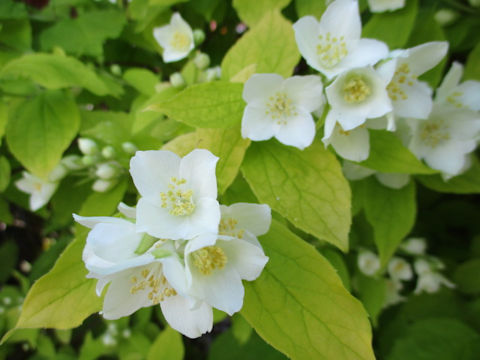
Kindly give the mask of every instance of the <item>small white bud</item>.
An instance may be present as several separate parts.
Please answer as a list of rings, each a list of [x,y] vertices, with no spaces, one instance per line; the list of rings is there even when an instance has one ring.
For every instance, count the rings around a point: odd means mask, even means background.
[[[83,165],[86,166],[90,166],[96,164],[99,160],[97,156],[88,155],[84,155],[81,160]]]
[[[98,165],[95,173],[97,177],[101,179],[108,180],[114,178],[117,174],[118,168],[110,163],[103,163]]]
[[[386,279],[386,288],[385,301],[383,307],[386,307],[394,305],[405,300],[405,296],[404,298],[400,293],[400,292],[403,288],[403,286],[401,282],[394,280],[390,279]]]
[[[413,293],[418,294],[424,292],[431,293],[429,294],[438,292],[441,286],[444,285],[447,287],[452,288],[456,286],[442,275],[438,273],[432,272],[428,272],[419,276],[416,287]]]
[[[194,30],[193,31],[193,36],[194,42],[196,46],[200,45],[204,41],[206,36],[205,35],[204,31],[200,29],[196,29]]]
[[[415,272],[420,276],[424,275],[424,274],[432,272],[432,270],[431,266],[429,262],[423,259],[417,259],[416,261],[415,259],[414,266]]]
[[[115,157],[116,153],[115,149],[111,146],[110,145],[105,147],[104,147],[101,152],[103,157],[107,159],[111,159]]]
[[[114,346],[118,343],[117,342],[113,336],[107,333],[102,336],[102,343],[106,346]]]
[[[206,81],[209,82],[219,79],[220,79],[221,75],[221,71],[220,67],[216,66],[217,67],[210,68],[205,71],[206,77]]]
[[[122,75],[122,71],[121,67],[117,64],[113,64],[112,66],[111,64],[110,70],[113,75],[120,76]]]
[[[195,57],[193,61],[195,65],[198,69],[203,70],[207,68],[210,64],[210,56],[209,58],[208,54],[202,53],[198,53]]]
[[[370,251],[361,251],[363,252],[359,253],[357,263],[359,268],[361,272],[368,276],[371,276],[375,274],[380,268],[380,261],[377,255]]]
[[[97,154],[99,150],[98,146],[94,140],[86,138],[81,138],[79,139],[78,140],[78,145],[81,152],[86,155],[93,155]]]
[[[426,248],[427,247],[426,240],[423,238],[410,238],[400,245],[401,249],[402,249],[410,254],[415,255],[421,255],[425,254]]]
[[[137,146],[134,144],[130,142],[123,142],[121,146],[124,152],[131,155],[135,154],[138,150]]]
[[[390,261],[388,265],[388,272],[392,279],[397,280],[402,280],[407,281],[413,278],[413,272],[411,266],[407,261],[402,258],[397,257],[393,257]]]
[[[176,73],[171,74],[169,79],[173,87],[177,88],[181,88],[185,86],[185,81],[183,77],[179,72],[174,72]]]
[[[78,170],[84,168],[84,165],[80,156],[76,155],[66,155],[61,161],[61,162],[67,169],[72,170]]]
[[[29,273],[31,270],[32,266],[28,261],[24,260],[22,260],[19,267],[20,267],[20,270],[25,273]]]
[[[129,338],[131,335],[131,331],[128,329],[124,329],[122,332],[122,336],[125,338]]]
[[[441,26],[446,26],[450,25],[458,19],[459,15],[459,13],[451,9],[444,8],[437,11],[434,16],[435,21]]]
[[[56,182],[60,180],[66,176],[68,171],[68,169],[61,163],[60,163],[52,170],[48,176],[48,180],[51,182]]]
[[[10,305],[12,303],[12,299],[10,297],[7,297],[3,298],[3,301],[4,305]]]
[[[97,192],[105,192],[109,190],[113,185],[114,184],[113,182],[109,180],[98,179],[93,183],[92,188],[93,190]]]

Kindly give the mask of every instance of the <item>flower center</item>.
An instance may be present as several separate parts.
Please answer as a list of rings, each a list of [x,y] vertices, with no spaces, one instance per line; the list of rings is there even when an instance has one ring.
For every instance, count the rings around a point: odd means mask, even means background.
[[[417,78],[415,75],[411,74],[411,72],[408,64],[404,63],[397,68],[391,81],[388,85],[387,89],[390,99],[394,101],[401,100],[406,100],[408,97],[404,90],[403,91],[402,86],[408,85],[409,86],[413,86],[414,82]]]
[[[160,195],[162,203],[161,207],[169,210],[170,214],[177,216],[183,216],[190,215],[195,209],[195,205],[192,198],[193,196],[193,191],[184,189],[184,185],[186,184],[186,180],[182,178],[178,180],[176,177],[172,177],[168,186],[169,190],[166,192],[161,192]]]
[[[243,229],[236,231],[237,220],[236,220],[232,218],[228,218],[224,219],[222,218],[219,225],[219,235],[224,235],[236,237],[240,239],[242,239],[245,232]]]
[[[33,184],[34,187],[37,192],[40,192],[42,188],[42,184],[37,182]]]
[[[371,93],[371,88],[363,78],[359,76],[355,76],[347,80],[343,88],[344,96],[344,100],[349,103],[358,103],[363,101],[369,97]]]
[[[272,119],[277,121],[277,124],[286,124],[288,117],[299,115],[297,114],[295,106],[291,100],[285,92],[279,92],[274,95],[268,98],[267,107],[265,114],[269,115]]]
[[[424,144],[433,148],[434,148],[443,142],[450,139],[450,135],[448,131],[448,127],[442,122],[437,122],[435,123],[431,122],[427,122],[422,128],[420,133],[420,137]]]
[[[204,275],[209,275],[216,269],[223,269],[227,261],[227,257],[224,251],[220,247],[216,246],[209,246],[198,250],[192,253],[193,263],[198,270]]]
[[[144,267],[135,275],[130,278],[132,285],[130,289],[130,294],[136,294],[139,292],[145,292],[148,298],[152,303],[154,305],[164,300],[168,297],[177,295],[176,291],[170,287],[166,279],[161,270],[161,265],[157,265],[150,268]]]
[[[190,45],[190,38],[184,33],[178,31],[174,33],[170,42],[170,45],[175,49],[179,51],[183,51],[187,50]]]
[[[319,42],[316,49],[319,60],[321,64],[326,68],[332,68],[336,66],[348,53],[347,47],[343,35],[339,38],[335,37],[332,37],[330,31],[326,34],[319,35]]]
[[[461,92],[456,91],[449,95],[446,99],[448,102],[458,108],[462,108],[463,106],[462,102],[458,100],[459,97],[463,95],[463,93]]]

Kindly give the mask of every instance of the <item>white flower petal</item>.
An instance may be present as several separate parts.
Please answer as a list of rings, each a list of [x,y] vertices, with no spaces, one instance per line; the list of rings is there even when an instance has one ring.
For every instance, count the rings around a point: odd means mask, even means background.
[[[463,141],[450,141],[430,151],[424,158],[427,164],[434,169],[436,169],[453,176],[458,174],[463,170],[467,160],[466,155],[475,149],[477,143],[473,140],[469,141],[465,140]]]
[[[82,225],[91,229],[97,225],[97,224],[104,223],[117,224],[121,225],[125,223],[126,220],[119,218],[107,216],[89,217],[80,216],[76,214],[72,214],[75,221]]]
[[[341,72],[343,72],[350,69],[363,67],[376,64],[380,60],[386,58],[388,54],[388,48],[386,44],[378,40],[370,39],[361,39],[356,42],[349,51],[348,55],[343,59],[339,65],[341,68]]]
[[[311,114],[307,112],[297,109],[297,115],[287,119],[285,124],[280,125],[277,129],[275,137],[283,144],[296,147],[302,150],[311,145],[315,136],[315,123]]]
[[[345,176],[348,180],[354,181],[363,179],[375,173],[375,170],[370,169],[355,163],[348,161],[344,161],[343,164],[342,170]]]
[[[155,28],[153,32],[154,37],[164,50],[163,53],[163,58],[164,62],[171,62],[180,60],[186,57],[188,54],[194,47],[193,33],[190,27],[181,17],[178,13],[174,13],[169,24],[161,27]]]
[[[167,297],[160,304],[161,308],[165,318],[171,327],[189,338],[196,338],[207,332],[211,331],[213,324],[213,314],[211,306],[203,302],[202,302],[200,306],[194,309],[191,309],[187,300],[179,295],[175,296]]]
[[[189,217],[189,229],[187,230],[184,239],[190,239],[203,233],[215,233],[218,231],[218,227],[220,220],[220,209],[218,201],[211,198],[200,198],[196,203],[196,207],[193,213]]]
[[[431,88],[425,82],[416,81],[411,85],[401,85],[400,87],[406,95],[405,100],[400,97],[392,101],[395,115],[401,117],[421,119],[427,119],[432,109],[432,100],[431,96],[432,92]]]
[[[135,207],[131,207],[122,202],[117,206],[118,211],[128,218],[133,219],[137,218],[136,217],[136,209]]]
[[[471,80],[470,81],[466,81],[459,85],[455,90],[456,93],[460,94],[455,100],[459,103],[468,108],[475,111],[480,111],[480,82]]]
[[[296,106],[305,110],[311,113],[320,108],[323,104],[323,86],[320,76],[310,75],[308,76],[294,76],[287,79],[283,82],[283,86],[288,96]]]
[[[368,4],[371,11],[372,12],[380,12],[391,11],[399,9],[404,7],[405,5],[405,0],[368,0]]]
[[[267,140],[271,138],[275,133],[278,126],[266,113],[266,108],[262,107],[247,105],[244,111],[242,119],[241,128],[242,137],[257,141]]]
[[[353,161],[359,162],[368,159],[370,149],[369,138],[369,134],[367,128],[359,127],[354,129],[346,133],[339,130],[341,129],[337,126],[330,139],[330,143],[335,150],[342,158]]]
[[[243,98],[247,103],[252,102],[262,102],[266,101],[271,94],[279,90],[281,86],[283,81],[283,77],[277,74],[254,74],[246,81],[244,86],[243,93]]]
[[[181,159],[179,173],[180,178],[183,178],[187,180],[186,187],[193,190],[193,198],[196,199],[203,197],[208,197],[216,199],[217,195],[217,185],[215,171],[216,165],[219,158],[212,154],[210,151],[202,149],[195,149]]]
[[[36,191],[32,193],[29,200],[29,204],[32,211],[36,211],[45,205],[50,200],[59,185],[55,183],[45,183],[41,186],[41,190],[38,192]]]
[[[190,240],[187,244],[185,250],[185,256],[195,251],[204,247],[211,246],[215,244],[217,240],[217,234],[216,232],[214,233],[205,233],[198,236]]]
[[[262,249],[246,241],[239,239],[234,239],[234,240],[222,242],[222,248],[225,252],[229,263],[232,263],[235,269],[238,273],[241,279],[252,281],[259,277],[262,271],[269,259],[264,253]]]
[[[377,173],[375,176],[380,183],[387,187],[395,189],[400,189],[407,185],[410,181],[410,176],[409,174],[387,173]]]
[[[361,21],[358,6],[358,2],[354,0],[336,0],[330,4],[321,17],[320,24],[322,31],[326,32],[330,32],[338,37],[343,36],[347,39],[351,39],[355,40],[360,38],[361,32]]]
[[[435,41],[422,44],[412,48],[408,49],[408,59],[407,61],[411,71],[414,75],[418,76],[433,68],[435,66],[444,58],[447,53],[448,49],[448,42],[444,41]]]
[[[313,68],[321,72],[323,67],[319,61],[319,56],[317,55],[316,48],[318,43],[319,27],[319,22],[312,16],[306,16],[301,18],[293,24],[293,28],[295,33],[295,37],[297,45],[301,54],[308,64]]]
[[[271,224],[271,210],[269,206],[264,204],[236,203],[229,206],[220,205],[222,220],[231,218],[237,221],[236,229],[246,230],[254,235],[259,236],[268,232]]]
[[[439,87],[437,88],[436,93],[436,100],[440,102],[446,101],[447,96],[451,94],[458,85],[463,75],[463,65],[458,62],[454,61]]]

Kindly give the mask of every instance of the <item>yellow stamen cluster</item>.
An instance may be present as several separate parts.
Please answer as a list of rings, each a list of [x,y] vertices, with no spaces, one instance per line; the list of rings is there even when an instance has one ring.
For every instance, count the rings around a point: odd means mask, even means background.
[[[236,237],[240,239],[242,239],[244,235],[245,231],[241,229],[237,231],[236,226],[238,222],[238,221],[232,218],[228,218],[224,219],[221,219],[219,226],[219,235],[224,235]]]
[[[363,101],[369,97],[371,93],[371,88],[363,78],[359,76],[354,76],[347,80],[343,88],[344,100],[349,103],[358,103]]]
[[[173,34],[173,35],[171,39],[170,44],[173,48],[179,51],[183,51],[187,50],[190,45],[191,40],[190,39],[187,34],[178,31]]]
[[[267,105],[266,115],[268,115],[279,124],[286,124],[288,117],[299,115],[297,114],[295,106],[291,100],[286,93],[282,92],[277,92],[274,96],[270,96]]]
[[[326,68],[331,68],[337,65],[344,57],[348,55],[348,51],[343,35],[339,38],[335,37],[332,37],[330,31],[325,35],[319,35],[319,43],[317,46],[317,55],[319,55],[319,60],[322,65]]]
[[[220,247],[216,246],[209,246],[198,250],[192,253],[193,263],[196,268],[204,275],[209,275],[215,270],[224,268],[227,262],[227,257],[224,251]]]
[[[406,100],[408,97],[404,90],[402,88],[403,85],[413,86],[414,82],[417,78],[416,76],[412,74],[408,64],[404,63],[397,68],[391,81],[387,87],[387,89],[389,96],[393,101],[402,100]]]
[[[130,290],[130,294],[135,294],[141,291],[148,291],[147,296],[149,300],[151,300],[153,305],[157,304],[162,301],[167,297],[178,295],[173,288],[169,287],[166,279],[162,273],[159,277],[154,271],[149,271],[146,267],[140,272],[140,276],[132,276],[131,278],[132,286]]]
[[[463,106],[463,105],[458,99],[458,97],[462,96],[464,94],[461,92],[454,92],[445,99],[451,104],[458,108],[462,108]]]
[[[424,144],[433,148],[437,146],[442,142],[450,139],[450,135],[448,132],[448,127],[440,122],[435,123],[427,122],[422,128],[420,135],[420,137]]]
[[[160,195],[162,203],[161,207],[169,209],[170,214],[177,216],[183,216],[190,215],[195,209],[195,205],[193,202],[193,190],[184,190],[182,186],[186,184],[186,179],[177,179],[176,177],[172,177],[168,186],[169,190],[166,192],[161,192]]]

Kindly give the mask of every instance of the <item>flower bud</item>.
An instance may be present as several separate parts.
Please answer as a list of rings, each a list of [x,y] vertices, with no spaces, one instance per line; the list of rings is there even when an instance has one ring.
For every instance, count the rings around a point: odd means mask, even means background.
[[[56,182],[60,180],[66,176],[68,171],[68,169],[61,163],[59,163],[50,173],[48,176],[48,180],[51,182]]]
[[[108,180],[100,179],[98,179],[93,183],[92,188],[93,190],[97,192],[105,192],[109,190],[113,185],[114,184],[112,181]]]
[[[121,146],[124,152],[131,155],[135,154],[138,150],[137,146],[131,142],[123,142]]]
[[[183,77],[179,72],[174,72],[176,73],[171,74],[169,79],[173,87],[174,86],[176,88],[180,88],[184,86],[185,86],[185,81]]]
[[[416,273],[420,276],[424,275],[424,274],[432,272],[432,270],[431,266],[429,262],[423,259],[417,259],[414,263],[414,268]]]
[[[97,156],[89,155],[84,155],[81,160],[83,165],[86,166],[90,166],[96,164],[98,161],[99,160]]]
[[[194,42],[196,46],[200,45],[204,41],[206,36],[205,35],[204,31],[200,29],[195,29],[194,31],[193,29],[193,34]]]
[[[118,169],[117,167],[109,163],[103,163],[98,165],[95,173],[97,177],[101,179],[108,180],[113,178],[117,175]]]
[[[83,162],[81,157],[77,155],[66,155],[61,161],[61,162],[67,169],[72,170],[78,170],[83,168],[84,166]]]
[[[98,146],[95,141],[92,140],[87,138],[81,138],[79,139],[78,140],[78,145],[81,152],[86,155],[95,155],[99,150]]]
[[[450,25],[458,19],[459,15],[459,13],[451,9],[444,8],[439,10],[435,13],[434,18],[437,23],[442,26],[446,26]]]
[[[122,71],[121,67],[117,64],[113,64],[112,66],[111,64],[110,70],[113,75],[120,76],[122,75]]]
[[[111,159],[115,157],[116,153],[115,149],[111,146],[110,145],[105,147],[104,147],[101,152],[103,157],[107,159]]]
[[[409,238],[402,244],[401,245],[401,249],[402,249],[410,254],[415,255],[422,255],[425,253],[427,244],[426,245],[426,240],[423,238]]]
[[[202,53],[198,53],[195,57],[193,61],[195,65],[198,69],[203,70],[207,68],[210,64],[210,56],[209,58],[208,54]]]
[[[413,278],[413,272],[411,266],[407,261],[402,258],[397,257],[393,257],[390,261],[388,265],[388,272],[391,278],[395,280],[402,280],[407,281]]]
[[[377,255],[372,252],[368,251],[362,251],[358,256],[357,263],[359,268],[361,272],[368,276],[371,276],[375,274],[380,268],[380,261]]]
[[[206,73],[206,81],[209,82],[216,80],[221,78],[221,69],[219,66],[215,66],[206,70],[205,75]]]

